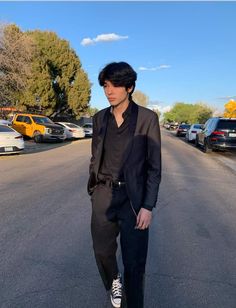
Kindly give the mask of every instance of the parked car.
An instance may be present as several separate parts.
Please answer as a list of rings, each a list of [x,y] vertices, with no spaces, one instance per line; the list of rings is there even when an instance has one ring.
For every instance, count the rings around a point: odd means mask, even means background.
[[[169,130],[174,130],[178,128],[178,123],[176,122],[172,122],[170,123],[166,123],[165,122],[164,127]]]
[[[179,124],[175,122],[174,122],[170,123],[169,131],[170,130],[176,130],[178,128]]]
[[[202,130],[203,126],[203,124],[192,124],[189,129],[186,133],[185,137],[188,142],[195,141],[196,137],[196,134]]]
[[[176,132],[176,136],[185,136],[187,132],[187,131],[190,127],[192,125],[188,124],[180,124],[177,129]]]
[[[196,139],[196,146],[202,146],[205,153],[210,152],[213,150],[222,149],[220,150],[232,149],[236,149],[236,118],[226,118],[214,117],[209,119],[208,119],[204,126],[202,131],[197,134]]]
[[[163,126],[167,129],[171,128],[170,127],[170,123],[165,123]]]
[[[5,154],[21,153],[24,149],[24,143],[23,136],[12,128],[6,125],[0,125],[0,155]]]
[[[92,137],[93,133],[93,124],[91,123],[87,123],[82,126],[84,130],[86,138],[87,137]]]
[[[11,126],[12,123],[8,120],[0,119],[0,125],[4,125]]]
[[[55,123],[62,126],[65,129],[66,139],[71,139],[75,138],[76,139],[83,138],[85,137],[85,133],[83,128],[73,123],[67,122],[53,122]]]
[[[51,120],[47,117],[42,115],[26,113],[18,113],[13,116],[12,127],[24,136],[32,138],[37,142],[48,141],[61,141],[65,140],[66,136],[64,130],[61,126],[56,124]]]

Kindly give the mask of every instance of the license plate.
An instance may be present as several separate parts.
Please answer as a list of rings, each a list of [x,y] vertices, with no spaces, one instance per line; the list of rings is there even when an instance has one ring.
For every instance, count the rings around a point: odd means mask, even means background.
[[[229,137],[236,137],[236,133],[229,133]]]
[[[5,152],[8,152],[13,151],[13,147],[5,147]]]

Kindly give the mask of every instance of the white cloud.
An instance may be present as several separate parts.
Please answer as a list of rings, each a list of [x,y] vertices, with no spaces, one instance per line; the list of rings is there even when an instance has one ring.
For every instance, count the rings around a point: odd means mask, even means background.
[[[171,111],[169,110],[173,107],[169,105],[165,106],[162,106],[158,104],[153,103],[152,105],[152,103],[148,105],[147,108],[152,109],[158,109],[161,113],[162,114],[166,112]]]
[[[81,45],[85,46],[94,44],[94,41],[92,39],[88,38],[84,38],[81,42]]]
[[[139,67],[139,70],[144,71],[155,71],[165,69],[171,68],[171,66],[169,65],[164,64],[160,65],[156,67],[148,67],[150,68],[146,67],[142,67],[144,66]]]
[[[236,98],[236,96],[225,96],[223,97],[219,97],[216,99],[229,100],[235,100]]]
[[[81,45],[86,46],[95,44],[101,42],[109,42],[121,40],[128,39],[128,36],[123,36],[113,33],[109,33],[107,34],[101,34],[96,36],[98,37],[92,38],[85,38],[81,41]]]
[[[164,65],[161,65],[160,64],[159,69],[167,69],[171,67],[172,66],[168,65],[162,64]]]

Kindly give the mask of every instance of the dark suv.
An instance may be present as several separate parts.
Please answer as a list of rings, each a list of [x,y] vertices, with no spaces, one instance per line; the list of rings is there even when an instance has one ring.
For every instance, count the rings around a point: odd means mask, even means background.
[[[177,129],[176,132],[176,136],[185,136],[188,130],[189,128],[190,130],[191,125],[189,124],[180,124]]]
[[[208,119],[204,125],[203,130],[196,135],[196,146],[202,146],[205,153],[209,152],[213,150],[220,149],[226,150],[227,149],[236,149],[236,118],[224,118],[215,117]]]

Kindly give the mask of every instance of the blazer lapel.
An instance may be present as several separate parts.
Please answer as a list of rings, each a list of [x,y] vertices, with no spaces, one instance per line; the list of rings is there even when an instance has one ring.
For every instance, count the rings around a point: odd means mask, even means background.
[[[107,128],[108,120],[110,112],[110,106],[105,112],[103,117],[102,119],[102,123],[99,132],[98,137],[97,152],[97,156],[96,163],[94,166],[94,170],[96,175],[98,175],[99,167],[100,167],[101,159],[103,151],[104,138],[105,138]]]

